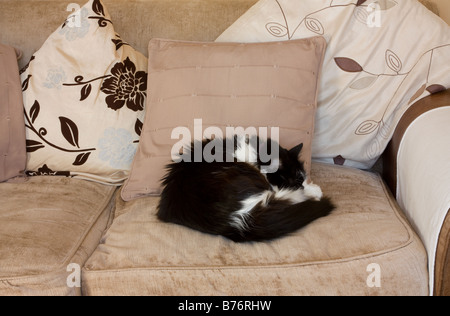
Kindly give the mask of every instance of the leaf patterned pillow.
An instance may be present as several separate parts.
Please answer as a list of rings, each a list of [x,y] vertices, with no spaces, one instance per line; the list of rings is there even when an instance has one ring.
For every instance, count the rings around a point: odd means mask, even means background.
[[[104,4],[99,0],[91,0],[69,17],[46,41],[43,45],[32,57],[29,63],[21,72],[25,116],[27,153],[27,175],[59,175],[91,180],[107,184],[120,185],[128,176],[132,161],[138,145],[144,117],[147,86],[147,58],[122,40],[114,30],[113,22]]]
[[[297,39],[318,35],[324,36],[328,43],[321,78],[312,155],[314,160],[366,169],[372,167],[386,147],[402,114],[416,101],[431,94],[450,88],[450,26],[415,0],[260,0],[216,40],[223,42],[261,42]]]

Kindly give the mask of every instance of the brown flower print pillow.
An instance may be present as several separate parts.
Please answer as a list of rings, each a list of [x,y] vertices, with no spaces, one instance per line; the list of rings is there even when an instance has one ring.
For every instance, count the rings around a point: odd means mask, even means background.
[[[98,0],[91,0],[73,14],[53,33],[33,56],[21,75],[25,112],[26,140],[28,156],[27,175],[52,175],[69,176],[108,184],[119,185],[128,177],[131,164],[139,142],[144,116],[147,92],[147,58],[123,41],[114,29],[113,22],[104,4]],[[75,14],[79,19],[72,19]]]
[[[146,96],[147,82],[147,73],[144,71],[137,71],[135,65],[130,60],[128,56],[123,63],[118,63],[112,68],[111,72],[112,76],[104,80],[100,89],[104,93],[108,95],[105,99],[105,101],[110,109],[118,110],[125,106],[132,111],[141,111],[144,109]]]

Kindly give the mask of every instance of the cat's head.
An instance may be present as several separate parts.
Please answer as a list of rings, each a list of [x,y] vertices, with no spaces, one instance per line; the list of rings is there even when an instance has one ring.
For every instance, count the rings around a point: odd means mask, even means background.
[[[284,188],[297,189],[303,188],[303,183],[306,179],[306,175],[303,164],[299,159],[300,153],[303,147],[303,144],[300,144],[289,150],[285,149],[280,146],[279,151],[279,159],[278,170],[273,173],[267,173],[266,175],[268,180],[272,185],[276,186],[280,189]]]

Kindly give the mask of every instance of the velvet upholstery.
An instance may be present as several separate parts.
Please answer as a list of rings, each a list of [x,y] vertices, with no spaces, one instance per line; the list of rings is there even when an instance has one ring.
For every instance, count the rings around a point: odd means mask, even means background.
[[[80,295],[80,287],[67,287],[67,280],[72,271],[68,272],[69,264],[74,263],[81,267],[96,247],[102,234],[110,220],[112,205],[112,197],[117,188],[85,181],[58,177],[34,177],[23,183],[14,184],[10,183],[1,183],[0,191],[0,296],[7,295]]]
[[[322,188],[325,195],[329,195],[338,208],[329,216],[322,218],[290,236],[268,243],[237,244],[224,238],[204,234],[178,225],[159,222],[156,216],[157,197],[142,198],[127,203],[116,196],[116,219],[83,269],[83,294],[88,295],[428,295],[426,254],[420,240],[404,219],[395,201],[379,176],[374,174],[343,167],[312,163],[312,176]],[[373,287],[371,275],[373,264],[380,267],[380,287]]]

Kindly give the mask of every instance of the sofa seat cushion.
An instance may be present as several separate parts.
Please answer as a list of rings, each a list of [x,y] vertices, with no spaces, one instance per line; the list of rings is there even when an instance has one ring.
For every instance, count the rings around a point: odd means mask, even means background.
[[[18,184],[2,183],[0,189],[0,295],[76,295],[81,293],[78,282],[81,278],[79,274],[84,263],[94,250],[98,243],[111,217],[114,191],[118,190],[114,187],[76,179],[49,176],[29,178],[27,182]]]
[[[395,294],[428,295],[427,257],[421,242],[404,218],[393,198],[378,175],[345,167],[313,163],[311,175],[338,207],[336,211],[289,236],[272,242],[239,244],[223,238],[205,234],[177,225],[159,222],[155,214],[159,198],[149,197],[127,203],[116,197],[116,218],[82,271],[82,294],[99,295],[391,295]]]

